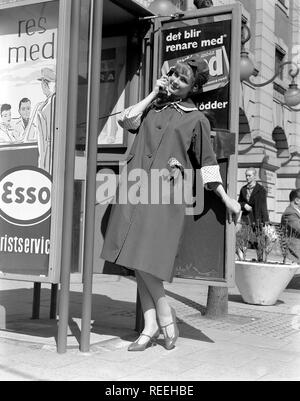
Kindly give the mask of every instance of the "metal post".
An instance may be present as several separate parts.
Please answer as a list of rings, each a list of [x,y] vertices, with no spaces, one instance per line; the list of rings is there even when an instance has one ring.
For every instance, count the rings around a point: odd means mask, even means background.
[[[32,320],[38,320],[40,317],[40,307],[41,289],[41,283],[34,283],[33,301],[32,316]]]
[[[88,97],[89,101],[88,110],[88,124],[87,128],[88,132],[87,165],[86,190],[85,224],[84,247],[84,253],[83,257],[84,269],[83,306],[82,311],[81,352],[89,353],[90,347],[91,315],[92,309],[92,293],[93,271],[94,236],[95,220],[96,179],[97,167],[97,160],[98,152],[97,147],[99,131],[100,88],[101,64],[102,36],[103,6],[103,0],[91,0],[91,28],[90,43],[89,66],[89,92]]]
[[[50,313],[50,320],[55,320],[57,316],[57,302],[58,290],[58,286],[57,284],[53,284],[51,288],[51,296]]]
[[[235,154],[229,158],[228,173],[227,171],[228,181],[228,185],[227,192],[232,198],[236,198],[237,192],[238,148],[239,116],[240,66],[240,40],[235,46],[232,52],[231,67],[230,92],[232,94],[230,104],[230,132],[236,133],[236,150]],[[213,318],[226,317],[228,314],[228,288],[210,287],[208,295],[207,310],[206,317]],[[235,266],[235,228],[233,224],[227,224],[226,231],[226,266]],[[233,18],[232,37],[236,38],[240,36],[241,28],[241,22],[242,18],[241,9],[239,5],[234,6]],[[234,269],[229,269],[229,273],[226,278],[228,283],[234,284]]]
[[[77,121],[78,73],[78,50],[79,36],[80,20],[81,0],[72,0],[71,30],[70,66],[69,77],[68,103],[66,111],[67,115],[67,146],[65,166],[64,208],[63,218],[62,255],[61,291],[60,295],[59,310],[58,347],[58,353],[62,354],[66,352],[67,346],[67,338],[69,314],[69,297],[72,250],[72,235],[73,213],[74,189],[75,156]]]

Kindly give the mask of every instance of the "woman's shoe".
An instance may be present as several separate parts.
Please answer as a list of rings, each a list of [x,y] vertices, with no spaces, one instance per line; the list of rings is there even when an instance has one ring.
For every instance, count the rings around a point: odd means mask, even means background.
[[[152,337],[145,334],[141,334],[139,338],[128,347],[128,351],[131,352],[140,352],[144,351],[149,347],[154,346],[156,345],[156,341],[158,338],[160,334],[160,330],[158,329],[157,331]],[[147,337],[148,339],[147,343],[139,344],[139,340],[143,337]]]
[[[165,347],[167,350],[171,350],[175,348],[175,345],[178,339],[179,335],[179,331],[176,320],[176,314],[174,309],[172,307],[171,310],[173,321],[169,324],[161,327],[164,337],[165,343]],[[168,334],[168,327],[172,326],[173,324],[174,328],[174,334],[171,338]]]

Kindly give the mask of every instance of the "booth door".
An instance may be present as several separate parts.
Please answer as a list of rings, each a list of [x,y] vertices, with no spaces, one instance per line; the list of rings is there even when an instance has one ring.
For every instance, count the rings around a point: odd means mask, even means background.
[[[125,108],[140,101],[149,90],[152,67],[152,47],[150,46],[152,25],[150,20],[140,21],[139,18],[151,15],[148,10],[131,0],[124,2],[105,0],[104,5],[101,72],[101,91],[99,115],[98,157],[97,176],[97,193],[95,201],[95,232],[94,255],[94,273],[103,273],[105,262],[100,258],[110,207],[100,194],[101,177],[106,173],[114,175],[116,182],[133,143],[135,136],[120,128],[117,122],[118,116]],[[84,214],[85,206],[84,192],[85,188],[86,172],[87,125],[88,71],[89,39],[89,0],[84,0],[82,4],[80,37],[80,57],[78,90],[78,102],[77,147],[75,181],[75,207],[73,223],[73,260],[72,265],[73,273],[81,273],[83,269],[82,263],[83,255],[84,229],[85,218]],[[115,271],[113,266],[109,272]],[[122,271],[117,269],[117,273]]]
[[[238,26],[237,22],[239,15],[236,9],[230,7],[211,11],[218,13],[218,17],[204,15],[200,11],[176,21],[172,20],[155,21],[152,42],[153,53],[151,58],[153,63],[152,68],[145,64],[151,87],[162,74],[167,72],[175,65],[176,61],[182,61],[196,54],[208,63],[210,70],[210,78],[197,102],[200,111],[204,112],[209,120],[215,133],[212,142],[216,152],[223,180],[224,187],[231,190],[231,196],[235,196],[235,192],[236,170],[234,163],[236,156],[236,135],[238,123],[238,115],[233,108],[234,100],[239,98],[239,74],[234,73],[233,61],[239,57],[238,48],[238,39],[234,33],[234,26]],[[194,213],[186,214],[183,234],[175,263],[176,276],[182,278],[190,278],[226,286],[232,281],[234,264],[234,229],[226,223],[226,210],[224,205],[217,195],[208,191],[203,191],[202,207]],[[102,226],[96,226],[96,232],[97,238],[102,238],[110,211],[99,205],[98,211]],[[103,270],[111,273],[115,269],[120,272],[120,268],[106,263]],[[95,262],[99,257],[100,247],[95,246]],[[127,269],[121,268],[121,272],[128,274]],[[102,265],[98,262],[96,269]]]

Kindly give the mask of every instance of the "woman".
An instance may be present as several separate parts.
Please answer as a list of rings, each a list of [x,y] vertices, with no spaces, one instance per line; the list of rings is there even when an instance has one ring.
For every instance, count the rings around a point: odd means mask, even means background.
[[[143,201],[139,202],[131,200],[114,205],[111,213],[102,253],[102,258],[135,271],[140,298],[144,315],[145,327],[139,338],[129,346],[129,351],[143,351],[155,342],[161,332],[164,336],[166,349],[170,350],[174,348],[179,335],[175,312],[169,305],[165,293],[163,281],[172,282],[174,275],[174,264],[183,228],[186,206],[184,202],[174,202],[174,194],[180,176],[185,183],[185,172],[201,170],[203,182],[221,197],[230,213],[237,215],[240,211],[239,204],[228,197],[223,187],[218,165],[210,143],[210,127],[207,119],[196,107],[191,98],[200,93],[209,76],[208,64],[195,57],[183,63],[178,62],[171,76],[164,76],[158,80],[153,91],[141,102],[125,111],[118,123],[130,131],[138,130],[138,134],[131,151],[125,173],[127,178],[138,171],[142,172],[139,184],[134,187]],[[163,171],[162,179],[166,177],[171,186],[172,200],[166,202],[166,195],[162,193],[159,202],[156,193],[149,181],[157,171]],[[151,201],[146,202],[144,196],[150,190]],[[118,196],[124,190],[121,183]],[[133,191],[126,188],[132,196]]]

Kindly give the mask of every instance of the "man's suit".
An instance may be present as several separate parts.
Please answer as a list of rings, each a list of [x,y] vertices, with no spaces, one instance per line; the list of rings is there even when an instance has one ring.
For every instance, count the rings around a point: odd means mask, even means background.
[[[248,224],[259,224],[263,223],[264,224],[269,222],[269,216],[267,208],[267,196],[266,191],[263,186],[257,183],[253,190],[248,202],[247,197],[247,185],[242,188],[240,192],[239,201],[241,205],[242,211],[242,221]],[[247,204],[252,207],[252,212],[245,211],[245,205]]]
[[[287,227],[288,233],[291,237],[289,244],[290,258],[300,263],[300,211],[299,211],[291,205],[290,205],[283,214],[281,223]]]

